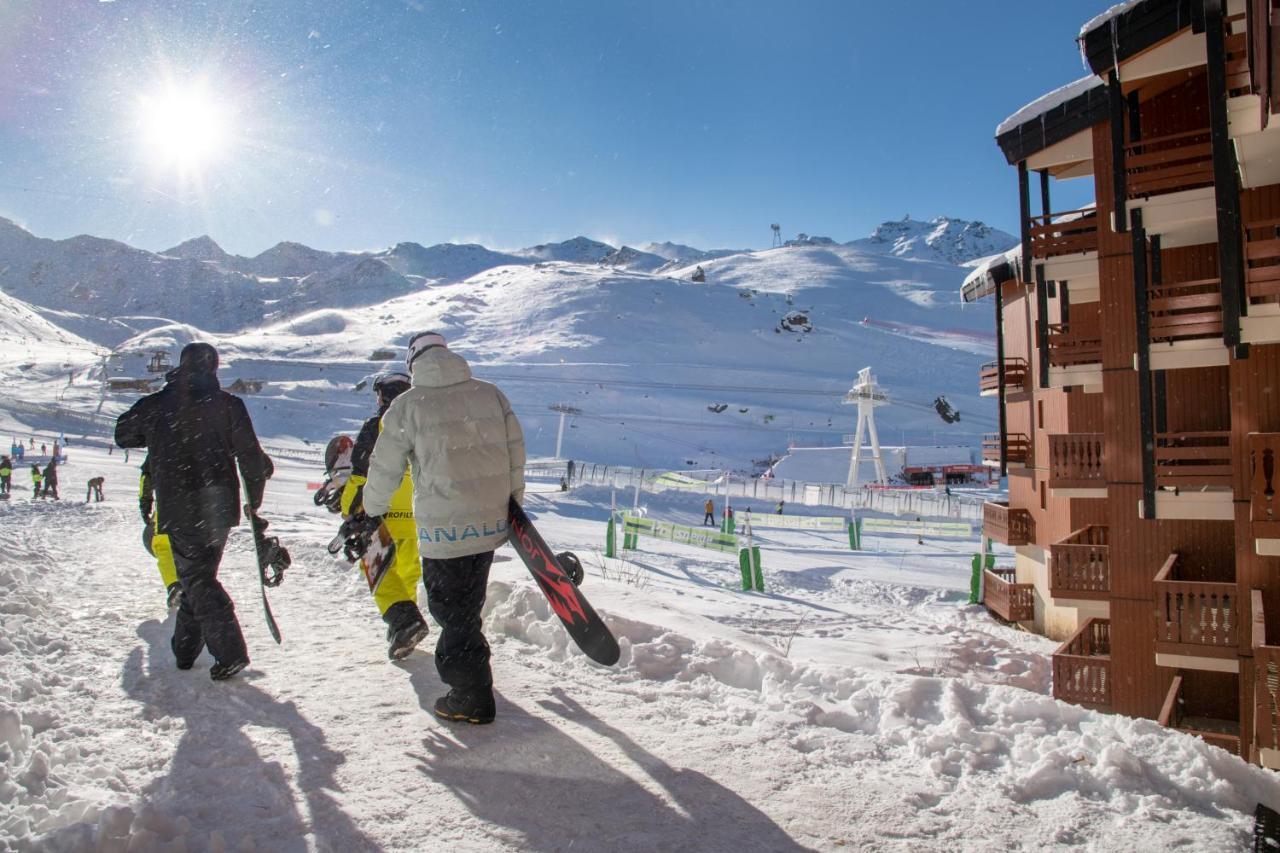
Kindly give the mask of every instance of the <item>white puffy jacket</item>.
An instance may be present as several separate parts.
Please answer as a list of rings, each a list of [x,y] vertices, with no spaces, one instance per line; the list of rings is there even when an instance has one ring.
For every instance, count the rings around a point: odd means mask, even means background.
[[[472,378],[469,366],[461,356],[442,347],[427,350],[412,363],[412,387],[395,399],[382,418],[382,430],[371,457],[362,499],[368,515],[384,515],[408,465],[414,484],[414,510],[422,556],[438,559],[466,556],[496,549],[507,540],[508,497],[523,501],[525,450],[522,429],[507,399],[495,385]]]

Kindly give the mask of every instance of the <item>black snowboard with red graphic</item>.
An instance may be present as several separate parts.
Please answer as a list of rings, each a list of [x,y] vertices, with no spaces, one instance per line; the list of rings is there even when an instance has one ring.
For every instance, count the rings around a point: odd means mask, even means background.
[[[620,650],[617,641],[583,595],[572,577],[549,547],[516,501],[511,498],[509,505],[510,542],[531,573],[573,640],[590,659],[605,665],[613,665],[619,660]]]

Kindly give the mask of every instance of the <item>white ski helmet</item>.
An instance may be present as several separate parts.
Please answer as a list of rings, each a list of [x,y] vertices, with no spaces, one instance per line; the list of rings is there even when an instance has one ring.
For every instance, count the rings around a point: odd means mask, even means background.
[[[447,348],[445,338],[437,332],[419,332],[411,336],[409,340],[406,355],[406,368],[410,369],[414,360],[421,354],[431,348],[436,347]]]

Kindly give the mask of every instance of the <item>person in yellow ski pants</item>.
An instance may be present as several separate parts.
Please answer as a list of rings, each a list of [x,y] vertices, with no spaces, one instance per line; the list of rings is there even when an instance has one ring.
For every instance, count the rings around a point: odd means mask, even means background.
[[[182,588],[177,576],[177,571],[168,535],[156,533],[157,516],[155,507],[154,490],[150,475],[148,456],[142,464],[139,485],[139,508],[144,522],[143,539],[144,546],[157,562],[157,567],[167,592],[167,601],[169,609],[175,609],[181,604]]]
[[[370,589],[374,602],[387,625],[388,654],[391,659],[405,658],[428,633],[428,627],[417,604],[417,588],[423,574],[418,545],[418,533],[413,514],[413,483],[407,471],[402,482],[392,497],[390,510],[382,517],[395,543],[395,561]],[[401,373],[389,373],[378,377],[373,383],[378,402],[378,413],[365,422],[352,448],[351,475],[343,489],[340,506],[344,519],[363,511],[362,490],[367,479],[369,460],[381,430],[381,418],[394,399],[410,387],[410,377]]]

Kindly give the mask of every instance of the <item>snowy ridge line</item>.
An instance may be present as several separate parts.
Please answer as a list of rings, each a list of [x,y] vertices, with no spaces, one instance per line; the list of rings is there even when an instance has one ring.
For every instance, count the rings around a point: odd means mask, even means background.
[[[576,462],[571,485],[594,485],[627,488],[639,487],[641,492],[658,493],[674,490],[731,498],[741,498],[773,503],[781,501],[797,505],[821,507],[839,507],[850,510],[863,509],[900,515],[915,515],[925,518],[977,521],[982,520],[985,498],[967,495],[949,495],[933,491],[860,488],[852,491],[835,484],[819,484],[790,480],[754,478],[733,479],[730,475],[707,481],[701,490],[667,484],[653,477],[670,471]]]

